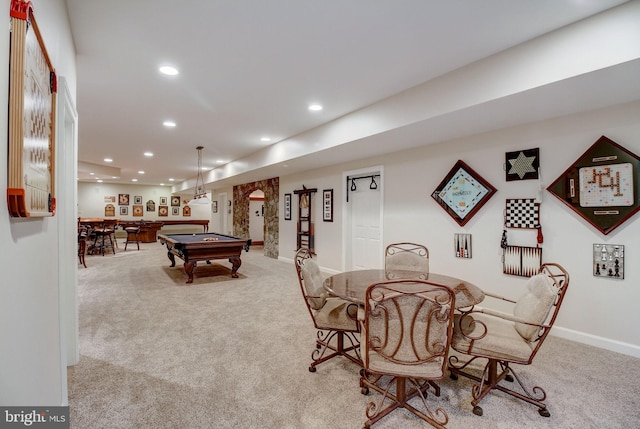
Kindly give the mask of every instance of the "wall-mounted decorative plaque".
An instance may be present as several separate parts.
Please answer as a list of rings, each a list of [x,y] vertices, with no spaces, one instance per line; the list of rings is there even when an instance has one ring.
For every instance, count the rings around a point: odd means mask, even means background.
[[[531,149],[512,152],[507,152],[505,155],[505,169],[506,181],[537,179],[539,178],[539,148]]]
[[[12,0],[10,8],[11,26],[9,72],[9,87],[7,195],[8,210],[11,217],[37,217],[54,216],[55,210],[55,109],[57,86],[57,77],[46,50],[43,39],[35,19],[31,2],[20,0]]]
[[[546,189],[605,235],[624,223],[640,209],[639,199],[638,172],[640,165],[640,158],[636,155],[606,137],[602,136],[556,180]]]
[[[597,277],[607,277],[615,279],[624,279],[624,245],[602,244],[593,244],[593,275]]]
[[[461,226],[465,225],[490,198],[497,190],[466,164],[459,159],[454,166],[432,194],[432,196],[445,211]]]

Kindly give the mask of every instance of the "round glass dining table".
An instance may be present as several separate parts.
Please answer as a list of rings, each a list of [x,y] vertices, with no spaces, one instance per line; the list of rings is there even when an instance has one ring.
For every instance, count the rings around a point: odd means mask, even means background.
[[[455,308],[462,308],[470,307],[483,301],[485,294],[479,287],[466,281],[450,276],[433,273],[424,273],[409,271],[386,271],[382,269],[368,269],[351,271],[333,275],[324,280],[323,287],[333,295],[364,306],[367,288],[372,284],[394,280],[423,280],[440,285],[447,286],[455,291]]]

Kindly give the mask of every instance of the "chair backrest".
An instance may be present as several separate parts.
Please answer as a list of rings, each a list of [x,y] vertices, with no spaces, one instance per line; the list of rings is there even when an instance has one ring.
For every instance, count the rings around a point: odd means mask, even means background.
[[[405,242],[387,245],[385,253],[385,271],[387,274],[387,278],[393,278],[393,271],[397,272],[408,271],[424,273],[426,278],[429,271],[429,251],[425,246],[418,244]]]
[[[429,379],[443,378],[447,363],[446,361],[453,330],[453,319],[455,304],[455,293],[449,288],[422,280],[394,280],[370,285],[366,295],[364,325],[361,331],[361,352],[365,369],[374,373]]]
[[[532,344],[533,352],[530,359],[532,359],[553,326],[570,281],[568,272],[560,265],[556,263],[543,263],[537,275],[533,276],[528,280],[525,290],[514,306],[514,316],[521,319],[543,327],[521,323],[516,323],[515,328],[522,337]]]
[[[309,249],[301,248],[295,253],[295,265],[301,290],[308,308],[313,318],[313,310],[318,310],[324,306],[327,296],[323,286],[323,279],[317,262],[313,259]]]

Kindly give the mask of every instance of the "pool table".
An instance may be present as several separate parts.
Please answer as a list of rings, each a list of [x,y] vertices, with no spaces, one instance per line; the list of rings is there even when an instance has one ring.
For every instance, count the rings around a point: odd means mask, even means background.
[[[232,266],[232,278],[238,278],[237,271],[241,264],[241,253],[243,249],[248,252],[251,243],[251,239],[245,239],[217,233],[198,233],[196,234],[158,234],[158,240],[168,248],[168,257],[171,262],[170,268],[175,266],[175,255],[184,260],[184,270],[188,277],[186,283],[192,283],[195,269],[198,261],[209,261],[215,259],[228,259]]]

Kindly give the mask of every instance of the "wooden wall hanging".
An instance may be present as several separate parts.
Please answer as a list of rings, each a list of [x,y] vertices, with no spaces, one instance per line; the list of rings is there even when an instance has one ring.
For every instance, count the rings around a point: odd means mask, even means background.
[[[10,217],[42,217],[54,215],[56,206],[55,193],[55,109],[57,86],[57,79],[35,19],[31,2],[20,0],[12,0],[10,10],[11,23],[9,84],[8,169],[7,201]]]

